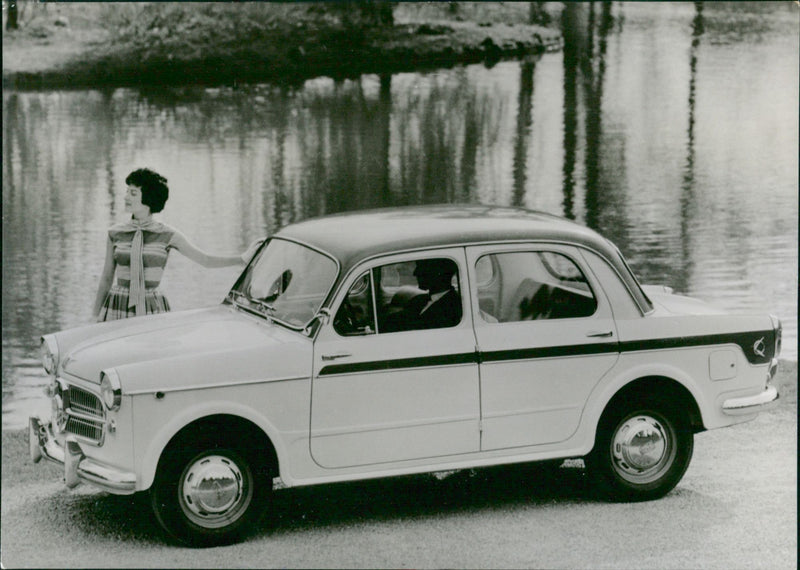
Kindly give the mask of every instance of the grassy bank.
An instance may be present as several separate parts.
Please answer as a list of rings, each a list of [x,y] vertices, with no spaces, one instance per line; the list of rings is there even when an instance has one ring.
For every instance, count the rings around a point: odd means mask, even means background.
[[[528,21],[529,3],[459,3],[455,8],[445,3],[399,3],[393,8],[394,24],[379,24],[353,15],[359,11],[335,9],[324,3],[165,3],[115,5],[108,3],[46,6],[27,5],[18,31],[3,32],[3,81],[5,87],[32,88],[171,84],[226,84],[275,80],[300,80],[321,75],[350,76],[365,73],[404,71],[525,56],[560,48],[560,33],[555,29],[518,23]]]

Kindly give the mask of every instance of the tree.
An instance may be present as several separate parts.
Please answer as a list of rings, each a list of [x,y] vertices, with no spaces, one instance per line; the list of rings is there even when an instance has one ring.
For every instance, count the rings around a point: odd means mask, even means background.
[[[9,0],[8,5],[8,13],[6,25],[6,30],[15,30],[19,28],[18,21],[18,11],[17,4],[16,0]]]
[[[545,8],[546,2],[540,1],[535,2],[530,2],[529,7],[529,24],[538,25],[548,25],[551,21],[551,17]]]
[[[394,22],[393,17],[393,2],[385,0],[363,0],[361,1],[342,1],[332,2],[322,5],[331,12],[338,14],[343,24],[349,27],[358,25],[377,26],[392,26]]]

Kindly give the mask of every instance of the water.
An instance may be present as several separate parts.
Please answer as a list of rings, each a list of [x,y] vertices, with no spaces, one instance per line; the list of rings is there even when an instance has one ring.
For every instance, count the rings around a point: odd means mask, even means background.
[[[172,194],[161,219],[179,228],[201,248],[220,253],[242,251],[253,239],[310,216],[378,206],[449,202],[520,205],[571,217],[598,230],[617,243],[643,282],[666,284],[729,309],[775,313],[784,321],[784,357],[796,360],[798,247],[798,15],[791,2],[757,9],[706,5],[700,20],[693,4],[614,3],[607,19],[598,2],[595,14],[586,5],[567,13],[566,49],[531,61],[334,81],[324,77],[291,88],[267,85],[205,89],[15,92],[3,93],[3,430],[23,427],[29,414],[49,412],[42,388],[48,383],[39,363],[38,336],[89,322],[109,225],[123,218],[124,177],[134,168],[146,164],[168,177]],[[175,310],[218,303],[237,275],[234,268],[205,270],[174,253],[162,285]]]

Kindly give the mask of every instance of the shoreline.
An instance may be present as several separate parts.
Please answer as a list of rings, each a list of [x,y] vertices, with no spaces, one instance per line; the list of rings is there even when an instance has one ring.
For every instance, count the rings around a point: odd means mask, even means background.
[[[356,39],[341,29],[300,23],[251,44],[242,43],[224,46],[205,46],[187,54],[165,48],[144,58],[133,48],[116,46],[109,41],[109,32],[98,28],[82,29],[51,27],[37,35],[29,29],[3,33],[3,88],[25,90],[105,88],[143,86],[230,85],[275,82],[295,84],[317,77],[351,78],[364,74],[417,71],[480,63],[490,66],[500,61],[532,57],[562,49],[562,34],[557,29],[525,24],[432,21],[399,23],[390,27],[362,29]]]

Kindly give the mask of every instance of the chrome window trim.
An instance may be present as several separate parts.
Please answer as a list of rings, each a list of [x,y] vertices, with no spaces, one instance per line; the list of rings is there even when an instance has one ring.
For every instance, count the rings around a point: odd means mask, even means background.
[[[293,325],[273,316],[265,315],[254,310],[243,307],[230,301],[227,295],[222,304],[232,304],[252,314],[266,319],[270,322],[275,322],[290,330],[301,333],[305,337],[310,336],[305,332],[311,322],[313,322],[319,309],[326,307],[329,302],[332,292],[340,278],[341,272],[341,263],[335,256],[323,249],[298,239],[281,236],[273,236],[267,240],[257,252],[261,252],[268,242],[275,240],[282,240],[306,247],[332,260],[336,267],[336,271],[327,291],[323,296],[322,301],[314,316],[302,325]],[[255,258],[255,255],[242,272],[239,277],[231,288],[228,294],[238,287],[243,277]]]
[[[650,314],[656,309],[652,306],[643,307],[625,279],[620,273],[613,261],[600,251],[584,244],[562,240],[521,239],[519,240],[484,241],[465,243],[442,244],[417,248],[413,248],[375,254],[364,258],[353,264],[339,282],[343,284],[348,281],[352,273],[364,264],[384,257],[453,248],[465,248],[483,246],[497,246],[517,244],[552,244],[573,247],[592,252],[605,261],[617,275],[623,285],[642,316]],[[621,260],[635,282],[644,298],[649,299],[644,293],[638,280],[625,259],[617,248]],[[338,289],[328,301],[332,300],[338,293]],[[329,304],[323,303],[323,305],[331,308]]]
[[[595,301],[595,308],[591,314],[577,317],[571,317],[563,320],[574,319],[586,319],[594,317],[600,308],[600,298],[587,275],[587,268],[590,272],[592,267],[583,267],[580,262],[575,260],[571,252],[558,251],[536,248],[534,251],[518,249],[489,251],[476,255],[476,259],[475,266],[481,258],[488,256],[499,255],[514,253],[549,253],[561,255],[574,264],[583,277],[592,299]],[[602,284],[592,271],[592,279],[596,280],[606,299],[606,305],[611,305],[607,294],[602,288]],[[524,322],[522,321],[509,321],[493,323],[484,320],[483,323],[490,325],[498,325]],[[588,265],[585,259],[581,258],[584,263]],[[562,320],[560,319],[543,319],[546,320]],[[557,276],[551,273],[552,276],[558,278]],[[546,271],[550,271],[546,266]]]
[[[354,264],[342,278],[339,286],[330,298],[329,304],[323,304],[334,314],[332,303],[350,281],[353,274],[358,274],[362,271],[369,271],[371,276],[373,297],[372,302],[376,320],[376,334],[380,334],[377,316],[376,299],[374,285],[375,281],[373,271],[383,265],[391,265],[397,263],[403,263],[404,261],[391,261],[384,264],[371,266],[366,269],[362,266],[371,264],[374,260],[388,257],[408,255],[414,255],[418,253],[448,249],[461,249],[465,251],[465,246],[459,245],[443,246],[435,246],[376,254],[360,260]],[[462,310],[464,303],[464,283],[470,284],[468,274],[461,276],[459,259],[449,254],[442,254],[438,257],[449,259],[456,263],[459,269],[458,276],[459,294],[462,301]],[[471,310],[471,302],[468,301],[467,310]],[[463,314],[462,319],[457,326],[463,324]],[[334,330],[341,338],[350,338],[340,335]],[[463,269],[470,270],[466,265]],[[399,332],[413,332],[411,331],[395,331]],[[410,259],[405,261],[416,261]]]

